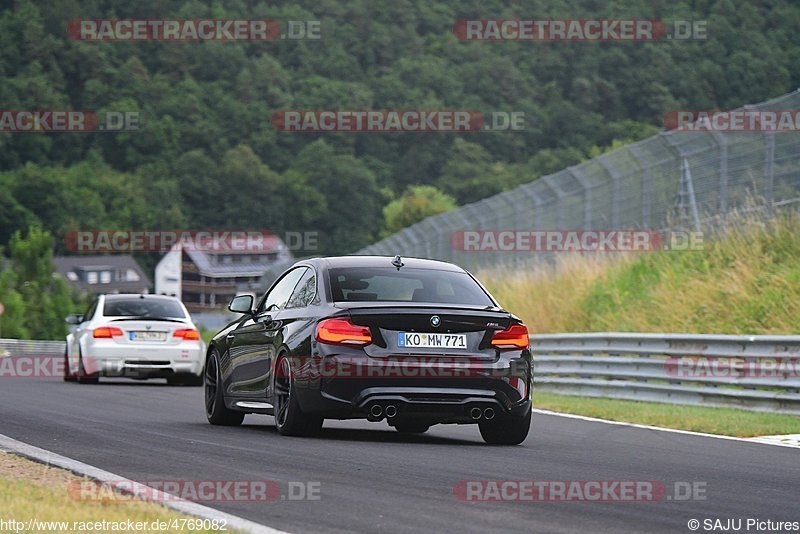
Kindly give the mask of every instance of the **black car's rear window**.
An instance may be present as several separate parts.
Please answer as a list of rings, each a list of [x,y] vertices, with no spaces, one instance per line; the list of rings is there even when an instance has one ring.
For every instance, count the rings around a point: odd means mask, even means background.
[[[182,308],[178,302],[167,299],[152,299],[134,297],[109,300],[104,301],[103,316],[132,316],[155,317],[180,318],[185,318],[186,316]]]
[[[388,302],[407,302],[459,304],[483,306],[495,306],[489,296],[471,276],[463,272],[413,268],[403,268],[399,271],[393,267],[365,267],[363,268],[333,268],[329,272],[332,295],[334,302],[365,302],[369,301]]]

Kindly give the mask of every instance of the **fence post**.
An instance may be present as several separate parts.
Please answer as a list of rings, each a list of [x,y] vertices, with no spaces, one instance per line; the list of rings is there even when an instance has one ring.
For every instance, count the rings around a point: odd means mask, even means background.
[[[442,240],[442,234],[440,231],[440,244],[442,248],[439,249],[442,258],[448,257],[452,262],[457,263],[456,259],[461,251],[453,247],[453,232],[466,229],[466,221],[460,209],[442,214],[441,220],[447,228],[447,232]],[[460,225],[458,219],[465,224]]]
[[[691,170],[688,159],[684,158],[682,165],[682,173],[683,187],[685,187],[688,197],[694,223],[695,229],[697,232],[701,231],[699,215],[694,188],[691,172]]]
[[[498,194],[491,198],[496,198],[503,201],[510,209],[509,213],[512,219],[517,211],[517,207],[514,201],[515,190],[510,190]],[[497,230],[509,230],[513,228],[501,228],[500,223],[504,216],[501,212],[498,211],[494,219]]]
[[[458,208],[449,213],[457,215],[460,222],[454,221],[452,229],[455,230],[465,230],[470,229],[470,222],[463,208]],[[463,253],[464,263],[460,265],[470,264],[465,260],[471,256],[465,251],[454,250],[454,255]],[[448,239],[450,244],[452,250],[452,231]]]
[[[767,205],[767,214],[772,217],[774,204],[774,168],[775,146],[775,132],[766,132],[765,174],[766,180],[766,186],[765,194]]]
[[[411,226],[395,234],[399,241],[400,241],[398,250],[392,251],[387,251],[389,256],[398,254],[407,256],[412,255],[411,252],[414,248],[414,244],[412,240],[412,235]],[[388,243],[391,247],[391,243]]]
[[[479,230],[485,230],[479,215],[480,208],[477,202],[476,203],[472,203],[458,209],[459,213],[462,214],[462,219],[465,223],[464,229]],[[472,251],[469,256],[470,258],[470,264],[473,269],[479,267],[482,260],[481,256],[484,254],[479,251]]]
[[[424,248],[424,258],[434,258],[433,245],[433,238],[436,233],[436,229],[432,219],[429,217],[419,221],[419,233],[424,237],[421,241],[422,248]],[[425,226],[427,226],[430,231],[426,232]],[[439,260],[443,258],[435,258]]]
[[[541,209],[544,204],[543,200],[531,189],[535,181],[522,187],[521,190],[525,195],[533,200],[534,204],[534,221],[533,225],[535,230],[542,230],[542,218],[543,214]]]
[[[684,151],[684,147],[672,140],[673,132],[661,132],[660,134],[670,148],[671,148],[677,153],[677,157],[679,169],[679,176],[677,202],[677,210],[680,215],[682,209],[687,207],[683,205],[684,195],[688,201],[690,214],[685,215],[687,219],[694,219],[694,224],[698,232],[700,231],[699,222],[699,218],[693,184],[692,183],[688,159],[690,152]]]
[[[567,225],[565,219],[565,207],[564,200],[565,192],[556,184],[551,175],[549,175],[542,178],[543,182],[556,194],[557,200],[557,225],[559,230],[563,230]]]
[[[720,150],[719,173],[720,182],[719,187],[719,210],[723,220],[727,214],[728,178],[728,145],[724,135],[715,131],[711,132],[713,138],[718,145]]]
[[[612,180],[613,185],[612,200],[612,212],[611,225],[612,229],[619,229],[620,225],[620,199],[621,195],[620,182],[620,176],[616,166],[607,159],[605,153],[597,158],[600,163],[608,173]]]
[[[589,181],[577,167],[570,167],[568,170],[579,182],[584,191],[584,230],[592,230],[593,207],[592,204],[592,187]]]
[[[637,144],[628,145],[628,150],[639,165],[642,171],[642,229],[649,229],[651,224],[651,207],[652,185],[652,179],[651,166],[640,150]]]

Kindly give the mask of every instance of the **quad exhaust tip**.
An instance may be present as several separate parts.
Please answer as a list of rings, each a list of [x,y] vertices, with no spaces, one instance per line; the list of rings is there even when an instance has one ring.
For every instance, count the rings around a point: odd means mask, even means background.
[[[374,417],[375,418],[381,418],[383,414],[383,408],[378,404],[374,404],[370,409],[370,415]]]
[[[388,405],[385,410],[385,413],[388,418],[392,418],[396,416],[397,414],[397,408],[393,405]]]
[[[471,409],[470,414],[473,420],[477,420],[481,418],[482,413],[480,408],[476,407]]]
[[[484,415],[485,419],[490,420],[494,418],[495,416],[495,412],[493,408],[489,407],[490,408],[486,408],[483,412],[483,417]]]

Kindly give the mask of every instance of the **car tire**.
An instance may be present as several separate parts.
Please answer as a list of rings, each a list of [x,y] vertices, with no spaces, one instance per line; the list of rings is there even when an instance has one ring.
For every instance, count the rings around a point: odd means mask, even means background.
[[[81,384],[95,384],[99,383],[99,373],[90,373],[92,374],[86,372],[83,360],[82,354],[83,353],[79,352],[78,367],[77,378],[77,382]]]
[[[427,432],[431,428],[429,424],[422,422],[406,420],[400,420],[391,423],[398,432],[405,434],[421,434]]]
[[[321,429],[324,419],[320,417],[310,416],[303,412],[297,399],[295,383],[292,372],[290,359],[283,354],[278,361],[274,378],[274,414],[277,431],[282,435],[289,436],[311,436],[315,434]]]
[[[484,420],[479,423],[479,427],[481,435],[487,444],[500,445],[517,445],[523,442],[528,435],[531,423],[531,410],[530,407],[524,416],[504,415],[489,421]]]
[[[228,426],[239,426],[243,421],[245,413],[231,410],[225,406],[221,385],[221,373],[219,367],[219,357],[216,350],[212,350],[207,360],[204,372],[205,408],[208,422],[213,425]]]
[[[204,385],[204,379],[203,375],[183,374],[177,374],[167,377],[167,383],[172,386],[181,386],[198,387]]]
[[[76,382],[77,378],[70,370],[68,356],[67,352],[65,349],[64,360],[64,371],[63,380],[66,382]]]

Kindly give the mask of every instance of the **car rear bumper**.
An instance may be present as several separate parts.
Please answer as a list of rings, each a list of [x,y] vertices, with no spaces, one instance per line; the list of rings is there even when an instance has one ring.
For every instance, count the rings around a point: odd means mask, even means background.
[[[411,418],[436,423],[474,423],[482,420],[487,409],[492,416],[509,415],[524,415],[530,407],[530,365],[526,358],[516,358],[513,362],[508,360],[476,365],[469,376],[461,376],[457,373],[439,373],[432,376],[412,373],[407,376],[381,377],[365,376],[317,376],[295,381],[298,400],[304,412],[330,418],[346,419],[363,418],[374,420],[398,418]],[[524,390],[520,391],[522,382]]]
[[[502,392],[490,390],[482,390],[430,388],[371,388],[361,393],[362,397],[356,406],[355,412],[373,420],[400,418],[409,418],[444,423],[474,423],[486,418],[490,419],[502,414],[513,413],[519,415],[524,414],[531,402],[527,398],[514,402]]]
[[[94,346],[83,355],[84,367],[89,374],[98,373],[102,376],[113,377],[148,378],[167,377],[179,374],[201,375],[204,361],[204,351],[201,344],[187,342],[167,347],[136,347]]]

